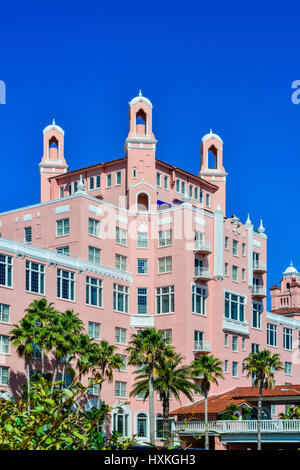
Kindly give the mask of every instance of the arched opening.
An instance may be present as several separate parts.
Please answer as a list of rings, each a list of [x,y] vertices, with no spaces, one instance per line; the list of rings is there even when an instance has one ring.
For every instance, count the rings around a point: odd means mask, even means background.
[[[142,211],[148,211],[149,209],[149,198],[147,194],[145,193],[139,193],[137,197],[137,210]]]
[[[143,109],[140,109],[136,114],[136,124],[135,122],[136,130],[136,135],[146,135],[147,133],[147,116]]]
[[[207,160],[207,164],[209,169],[217,169],[218,167],[218,153],[217,149],[213,144],[208,150]]]
[[[125,413],[122,409],[120,409],[115,413],[113,413],[113,431],[116,431],[120,433],[122,437],[127,437],[129,434],[129,415]]]
[[[58,160],[59,158],[59,143],[57,139],[53,136],[49,141],[49,160]]]

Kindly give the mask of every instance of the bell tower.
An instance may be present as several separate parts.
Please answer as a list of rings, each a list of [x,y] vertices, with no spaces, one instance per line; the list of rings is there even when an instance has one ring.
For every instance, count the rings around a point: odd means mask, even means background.
[[[143,96],[140,90],[138,96],[132,99],[129,103],[129,132],[126,140],[124,149],[127,159],[127,185],[128,189],[136,186],[140,183],[147,186],[147,192],[151,191],[151,187],[154,187],[156,183],[155,158],[155,153],[157,141],[152,130],[152,112],[153,106],[149,99]],[[128,203],[130,208],[135,203],[136,192],[130,190]]]
[[[39,167],[41,179],[41,203],[59,197],[55,193],[56,185],[54,180],[52,180],[53,183],[50,182],[49,178],[68,172],[68,166],[64,157],[64,131],[61,127],[57,126],[54,119],[53,120],[52,124],[44,128],[43,133],[43,155]]]
[[[210,133],[206,134],[201,140],[201,162],[199,176],[208,181],[218,186],[219,189],[215,197],[225,215],[226,203],[226,180],[227,174],[223,166],[223,142],[221,138],[210,130]]]

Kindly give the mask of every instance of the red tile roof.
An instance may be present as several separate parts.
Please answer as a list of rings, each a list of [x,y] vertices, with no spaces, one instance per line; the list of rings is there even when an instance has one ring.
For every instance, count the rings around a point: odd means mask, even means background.
[[[279,315],[296,314],[300,314],[300,308],[294,307],[290,308],[284,307],[286,308],[275,309],[277,310],[271,310],[272,313],[275,313]]]
[[[245,403],[249,404],[247,400],[258,397],[258,388],[248,387],[236,387],[236,388],[219,395],[208,396],[208,414],[217,414],[225,411],[228,406],[234,403],[238,405]],[[284,391],[280,389],[293,389],[300,392],[300,385],[293,385],[289,386],[283,385],[276,385],[273,389],[263,390],[263,397],[291,397],[295,396],[300,397],[300,394],[292,391]],[[170,415],[191,415],[204,414],[204,399],[199,400],[199,401],[186,406],[181,407],[171,412]]]

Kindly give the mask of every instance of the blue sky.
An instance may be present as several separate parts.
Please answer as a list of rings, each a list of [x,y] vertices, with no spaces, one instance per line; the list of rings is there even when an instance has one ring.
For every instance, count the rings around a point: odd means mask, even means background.
[[[201,137],[211,128],[224,140],[224,165],[229,174],[227,186],[227,216],[235,214],[244,222],[249,212],[256,229],[262,217],[268,238],[268,286],[279,282],[281,274],[292,259],[300,271],[298,231],[300,224],[298,216],[300,156],[300,106],[292,103],[292,82],[300,78],[299,42],[300,9],[299,2],[253,1],[155,1],[59,1],[44,2],[30,1],[2,2],[0,14],[0,79],[5,81],[7,89],[7,105],[0,105],[1,170],[1,189],[0,212],[40,201],[38,164],[42,155],[42,129],[54,119],[65,129],[65,155],[71,170],[122,156],[124,140],[128,132],[128,102],[140,89],[153,103],[153,129],[158,142],[157,157],[194,173],[199,171]]]

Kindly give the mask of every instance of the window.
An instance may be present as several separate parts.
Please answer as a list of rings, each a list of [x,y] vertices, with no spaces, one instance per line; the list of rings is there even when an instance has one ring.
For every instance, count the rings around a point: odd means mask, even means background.
[[[253,302],[252,305],[252,327],[255,328],[260,329],[261,327],[261,316],[263,308],[263,305],[260,303]]]
[[[236,266],[232,266],[232,280],[236,282],[238,281],[238,267]]]
[[[45,289],[44,288],[45,282],[44,284],[45,276],[45,267],[44,265],[29,261],[26,261],[26,291],[33,292],[41,294],[44,294]]]
[[[59,189],[59,194],[60,198],[63,198],[64,196],[64,188],[62,185]]]
[[[122,360],[122,364],[120,368],[120,371],[126,371],[127,369],[127,357],[124,355],[120,355]]]
[[[148,235],[147,232],[138,232],[137,235],[137,247],[140,248],[147,248]]]
[[[9,385],[9,368],[7,367],[0,366],[0,385]]]
[[[235,294],[229,292],[225,292],[225,317],[233,320],[237,320],[243,322],[245,321],[244,317],[245,299],[243,296]]]
[[[126,246],[127,244],[127,231],[117,226],[116,229],[116,243]]]
[[[117,327],[115,329],[115,342],[119,344],[126,344],[126,329],[121,328]]]
[[[137,259],[137,273],[140,274],[147,274],[148,272],[148,259]]]
[[[91,383],[92,381],[93,380],[89,379],[90,387],[89,385],[88,393],[89,395],[93,395],[98,396],[100,391],[100,384],[95,384]]]
[[[173,313],[174,311],[174,286],[166,286],[168,287],[164,287],[156,288],[156,313],[158,314]]]
[[[251,352],[254,353],[258,353],[260,349],[260,348],[259,344],[253,343],[251,345]]]
[[[242,269],[242,281],[245,281],[245,269]]]
[[[269,323],[267,325],[267,345],[272,346],[277,346],[277,325]]]
[[[95,278],[88,276],[86,278],[86,303],[93,306],[102,307],[103,305],[103,281],[100,279]]]
[[[66,219],[61,219],[56,221],[57,231],[57,236],[64,236],[69,234],[69,218],[64,218]]]
[[[172,244],[172,231],[170,230],[162,230],[164,231],[159,231],[159,242],[158,246],[160,247],[169,246]]]
[[[227,373],[228,373],[228,360],[225,360],[224,363],[224,372]]]
[[[147,435],[147,415],[144,413],[139,413],[137,416],[137,437],[140,437],[145,438]]]
[[[234,240],[232,240],[232,253],[234,256],[238,256],[238,241]]]
[[[200,331],[195,330],[194,333],[194,350],[196,351],[203,350],[203,345],[204,333]]]
[[[57,269],[57,297],[63,299],[70,300],[74,300],[75,275],[74,272],[64,270],[60,269]]]
[[[242,350],[245,351],[245,338],[242,338]]]
[[[227,332],[224,336],[224,346],[227,347],[228,347],[228,336]]]
[[[203,201],[203,193],[200,189],[200,202],[202,205]]]
[[[138,314],[147,314],[147,288],[137,288],[137,310]]]
[[[78,190],[78,183],[76,180],[73,184],[73,189],[75,194]]]
[[[225,263],[224,271],[226,276],[228,276],[228,263]]]
[[[242,243],[242,256],[245,256],[246,252],[246,247],[245,243]]]
[[[98,339],[100,339],[100,324],[98,323],[92,322],[88,322],[88,334],[89,338]]]
[[[180,181],[178,178],[176,181],[176,191],[179,192],[180,192]]]
[[[158,272],[161,273],[167,273],[172,271],[172,258],[170,255],[169,257],[159,258],[158,261]]]
[[[186,194],[186,187],[185,182],[182,182],[181,185],[181,190],[182,194]]]
[[[284,349],[288,350],[292,350],[293,349],[292,340],[292,329],[286,328],[284,326],[283,333],[283,345]]]
[[[228,245],[229,239],[226,235],[225,237],[225,249],[228,249]]]
[[[36,359],[41,359],[42,355],[41,356],[41,351],[38,345],[33,344],[33,358]]]
[[[100,175],[97,175],[96,178],[96,187],[97,189],[101,187],[101,179]]]
[[[121,183],[121,171],[118,171],[116,174],[116,185],[120,185]]]
[[[133,178],[136,178],[137,176],[137,172],[136,168],[133,168],[132,173]]]
[[[24,237],[25,243],[31,243],[32,241],[32,228],[30,225],[29,227],[25,227],[24,230]]]
[[[61,247],[58,247],[57,249],[57,253],[62,254],[68,256],[69,256],[69,246],[65,246]]]
[[[236,336],[232,336],[232,350],[234,351],[238,351],[238,337]]]
[[[271,405],[271,416],[276,416],[276,405]]]
[[[199,258],[195,258],[194,261],[194,276],[196,277],[201,275],[203,271],[204,266],[204,262],[203,260]]]
[[[108,174],[106,178],[107,184],[107,188],[110,187],[111,187],[111,174]]]
[[[164,340],[165,339],[168,344],[172,344],[172,329],[167,329],[163,330],[159,330],[163,333]]]
[[[115,397],[123,398],[126,397],[126,382],[116,381],[115,384]]]
[[[99,237],[100,235],[100,221],[96,220],[92,218],[89,218],[88,225],[88,232],[91,236],[92,235]]]
[[[238,377],[238,362],[234,362],[233,360],[232,365],[232,376],[234,377]]]
[[[198,189],[199,188],[195,187],[194,192],[194,199],[197,200],[198,200]]]
[[[8,336],[0,335],[0,354],[9,354],[9,338]]]
[[[189,187],[189,197],[192,198],[193,196],[193,187],[191,184]]]
[[[192,289],[192,312],[198,314],[202,315],[206,315],[206,296],[207,292],[205,288],[199,287],[193,284]]]
[[[9,309],[9,305],[4,304],[0,304],[0,322],[7,323],[9,323],[10,319]]]
[[[115,412],[113,412],[112,417],[113,415],[112,424],[113,431],[117,431],[121,436],[126,437],[128,436],[129,419],[129,415],[125,414],[123,410],[120,409]]]
[[[71,196],[72,194],[72,185],[70,184],[68,184],[68,195]]]
[[[285,362],[285,374],[288,375],[292,375],[292,363],[290,362]]]
[[[94,189],[94,177],[90,177],[89,180],[89,189],[92,190]]]
[[[168,190],[168,177],[166,176],[164,176],[164,189]]]
[[[88,251],[88,257],[89,261],[95,263],[100,264],[100,249],[99,249],[95,247],[89,246]]]
[[[122,271],[126,271],[127,267],[127,258],[124,256],[117,254],[115,256],[115,268],[120,270]]]
[[[208,194],[206,194],[206,204],[209,208],[210,206],[210,195]]]
[[[128,304],[129,302],[128,287],[121,285],[117,284],[113,284],[113,310],[125,313],[128,313]]]
[[[156,181],[157,186],[160,186],[161,184],[161,174],[159,173],[157,173],[157,183]]]

